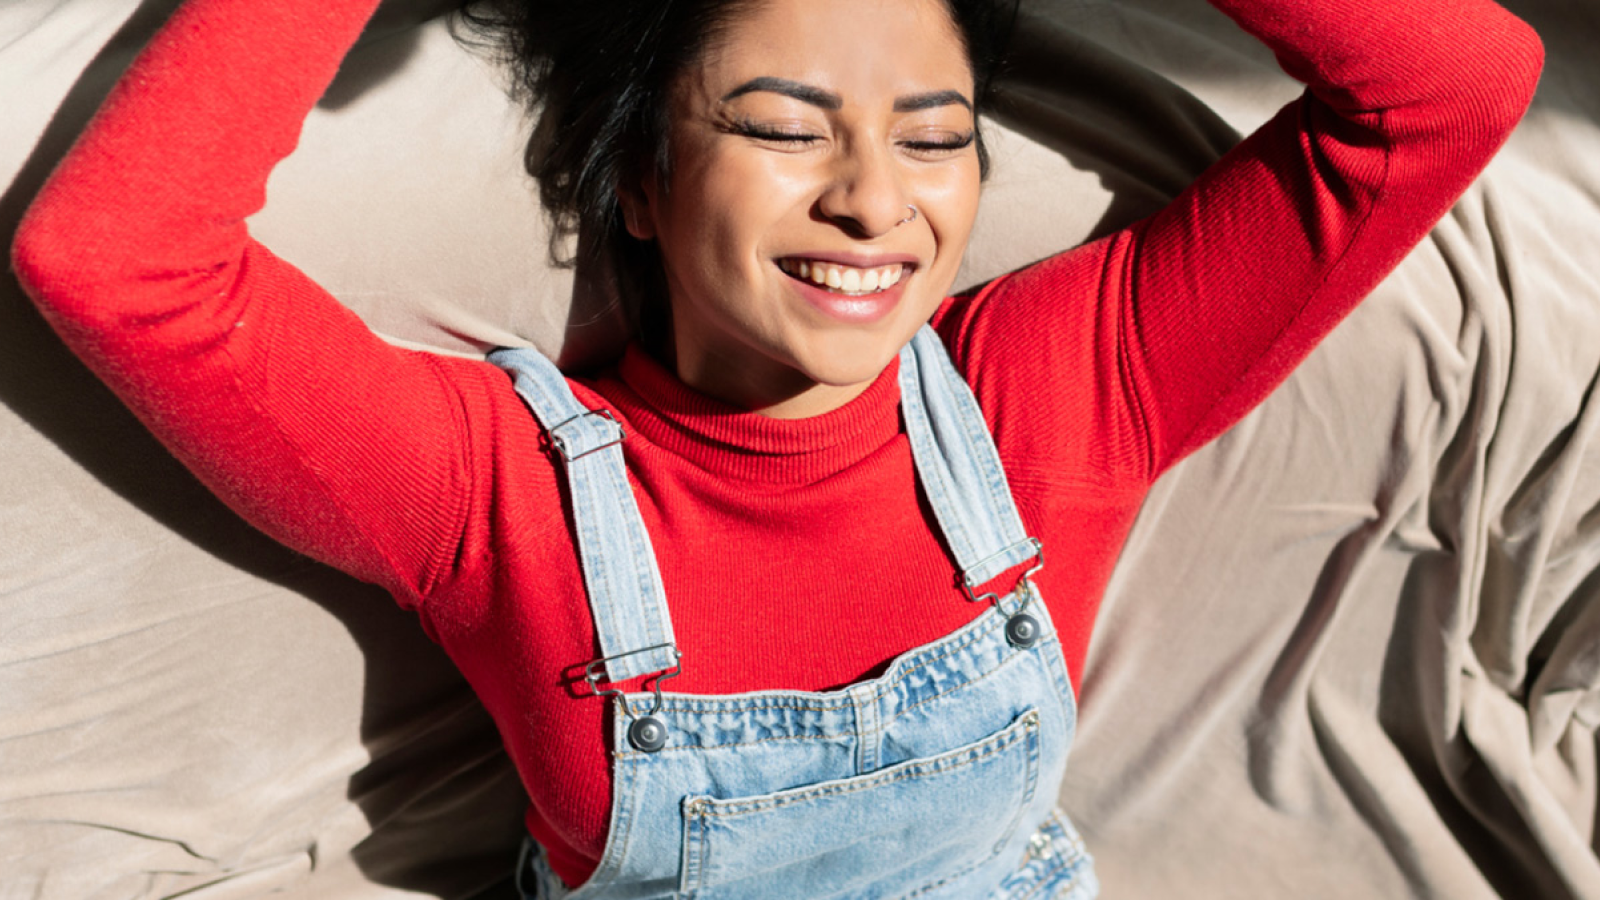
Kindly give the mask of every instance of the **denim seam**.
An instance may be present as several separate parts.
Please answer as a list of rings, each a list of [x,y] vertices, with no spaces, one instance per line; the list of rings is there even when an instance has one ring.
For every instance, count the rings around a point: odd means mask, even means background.
[[[863,732],[854,730],[833,733],[780,735],[730,743],[700,743],[676,747],[670,746],[647,755],[660,757],[675,752],[682,753],[715,749],[734,749],[778,742],[797,741],[826,741],[845,742],[857,737],[881,735],[890,728],[901,716],[957,691],[982,682],[998,672],[1012,661],[1008,660],[1006,664],[968,681],[963,682],[905,708],[872,730]],[[643,751],[619,750],[614,754],[619,758],[634,758],[646,755]]]
[[[1069,869],[1078,870],[1090,860],[1080,836],[1061,827],[1062,813],[1057,807],[1039,828],[1041,832],[1054,823],[1062,835],[1059,842],[1066,844],[1065,853],[1058,850],[1053,857],[1047,860],[1037,860],[1040,864],[1037,870],[1028,879],[1030,883],[1023,886],[1027,893],[1010,897],[1007,900],[1032,900],[1048,887],[1053,887],[1048,883],[1056,874]],[[1079,882],[1075,879],[1066,886],[1069,892],[1076,890]],[[1018,874],[1034,861],[1026,858],[1018,870]],[[1053,841],[1052,848],[1056,847],[1057,842]]]
[[[712,713],[722,712],[733,713],[755,712],[765,710],[785,709],[821,712],[838,712],[854,709],[851,699],[847,694],[838,700],[813,702],[796,697],[779,699],[756,706],[742,705],[740,701],[728,701],[720,699],[692,700],[675,699],[673,694],[665,692],[663,709],[669,711]],[[892,680],[884,682],[872,696],[872,700],[881,700],[910,676],[965,649],[973,643],[993,633],[1003,626],[1003,620],[996,620],[942,649],[935,656],[925,659],[895,675]],[[725,703],[729,705],[725,708],[719,708]]]
[[[624,870],[633,831],[634,799],[631,794],[637,773],[633,771],[634,767],[619,765],[613,769],[612,779],[613,805],[616,813],[608,824],[608,836],[599,865],[588,881],[577,889],[579,898],[594,888],[601,888],[614,883]],[[613,854],[613,838],[619,830],[621,837]]]
[[[900,710],[890,721],[897,720],[902,716],[956,691],[961,690],[969,686],[978,684],[1000,673],[1013,664],[1018,664],[1027,657],[1022,654],[1017,654],[1007,659],[980,675],[919,701]]]
[[[1027,892],[1007,900],[1031,900],[1036,897],[1040,897],[1042,891],[1053,886],[1048,883],[1054,876],[1065,870],[1080,868],[1088,858],[1075,843],[1072,853],[1059,853],[1050,861],[1043,865],[1032,880],[1032,884],[1026,887]],[[1074,889],[1078,886],[1075,878],[1074,881],[1063,887]]]
[[[915,767],[900,772],[866,777],[854,784],[839,784],[810,790],[780,799],[765,799],[731,802],[745,807],[737,809],[718,809],[715,804],[722,802],[712,798],[712,803],[701,809],[701,815],[729,819],[752,813],[779,809],[815,799],[842,796],[901,782],[951,773],[992,757],[1038,731],[1038,724],[1028,723],[983,746],[973,748],[961,758],[924,769]]]
[[[714,750],[761,746],[765,744],[800,741],[832,740],[843,742],[851,735],[788,735],[763,738],[736,743],[722,744],[699,744],[683,746],[668,746],[652,753],[646,753],[642,751],[617,751],[614,755],[619,759],[629,759],[643,757],[668,758],[677,755]]]
[[[884,729],[882,712],[877,698],[868,696],[860,698],[853,705],[856,711],[855,723],[856,737],[856,761],[855,770],[857,774],[867,774],[878,770],[882,743],[881,739]]]
[[[1027,764],[1023,795],[1017,804],[1016,811],[1004,834],[995,844],[992,852],[963,869],[948,875],[938,881],[923,886],[904,896],[903,900],[907,900],[938,888],[964,876],[984,865],[1001,853],[1028,811],[1037,790],[1039,753],[1041,737],[1040,728],[1030,728]]]
[[[732,749],[786,741],[844,741],[863,735],[879,735],[891,728],[902,716],[955,692],[980,683],[1002,672],[1011,665],[1027,657],[1018,654],[976,677],[952,686],[947,689],[901,709],[892,716],[880,719],[880,725],[868,733],[856,731],[805,735],[783,735],[729,743],[695,744],[678,747],[667,747],[649,754],[660,757],[674,752],[683,753],[716,749]],[[642,751],[617,750],[615,755],[619,758],[630,758],[645,755]],[[1035,651],[1057,643],[1053,638],[1047,643],[1037,645]],[[753,708],[760,709],[782,708],[769,706]],[[1060,703],[1064,712],[1065,703]]]
[[[954,871],[938,881],[922,886],[906,895],[905,900],[924,894],[965,876],[999,855],[1016,832],[1016,826],[1020,825],[1028,807],[1034,802],[1034,794],[1038,789],[1038,742],[1040,738],[1040,729],[1030,729],[1027,751],[1027,775],[1022,780],[1022,799],[1016,805],[1016,814],[1011,815],[1011,822],[1006,825],[1005,834],[995,842],[994,850],[962,870]]]
[[[705,819],[703,815],[685,816],[683,844],[681,851],[683,870],[680,875],[679,884],[680,891],[686,899],[694,896],[703,877],[709,852],[705,838]]]

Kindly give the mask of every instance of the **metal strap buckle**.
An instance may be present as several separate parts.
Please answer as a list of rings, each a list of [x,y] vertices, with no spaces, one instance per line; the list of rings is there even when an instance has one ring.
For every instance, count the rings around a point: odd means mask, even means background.
[[[627,436],[625,430],[608,409],[586,411],[570,418],[549,429],[552,440],[558,450],[566,461],[570,462],[619,443]],[[571,453],[568,448],[568,443],[561,433],[562,429],[576,421],[590,417],[602,417],[615,427],[617,435],[614,439],[584,449],[576,453]]]
[[[615,688],[601,688],[601,682],[607,679],[601,669],[609,661],[651,652],[662,649],[671,649],[674,661],[674,665],[668,669],[661,670],[653,679],[654,704],[647,715],[659,712],[663,704],[661,686],[662,682],[682,673],[681,654],[673,643],[663,643],[643,648],[596,659],[584,666],[584,677],[595,697],[603,697],[622,696],[624,692]],[[621,704],[626,714],[633,715],[633,711],[626,702]]]
[[[1042,543],[1036,538],[1030,537],[1025,541],[1033,546],[1034,564],[1019,576],[1013,590],[1028,584],[1032,576],[1041,570],[1044,565]],[[1001,600],[1001,596],[991,591],[979,595],[975,593],[976,584],[963,571],[960,585],[969,602],[991,601],[998,606]],[[979,562],[973,569],[981,568],[983,563],[1007,552],[1012,548],[1008,547],[1000,552]]]

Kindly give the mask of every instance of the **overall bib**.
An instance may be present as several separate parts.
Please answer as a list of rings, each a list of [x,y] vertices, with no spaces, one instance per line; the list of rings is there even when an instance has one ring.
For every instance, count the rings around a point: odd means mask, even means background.
[[[589,665],[590,685],[613,696],[613,801],[606,849],[593,877],[575,890],[562,884],[530,841],[517,875],[524,900],[811,900],[1092,898],[1099,887],[1080,839],[1055,804],[1075,726],[1075,705],[1059,642],[1036,588],[1024,574],[1010,594],[974,596],[973,587],[1032,560],[1042,563],[1039,544],[1025,534],[978,405],[934,332],[925,326],[900,355],[901,404],[918,476],[972,599],[990,607],[965,627],[899,656],[881,676],[839,690],[819,692],[763,691],[713,697],[662,692],[661,681],[677,673],[679,662],[655,557],[627,480],[616,421],[580,405],[553,364],[532,350],[498,350],[490,359],[513,373],[516,389],[551,435],[565,462],[583,573],[603,657]],[[602,684],[659,672],[652,691],[625,693],[603,690]]]

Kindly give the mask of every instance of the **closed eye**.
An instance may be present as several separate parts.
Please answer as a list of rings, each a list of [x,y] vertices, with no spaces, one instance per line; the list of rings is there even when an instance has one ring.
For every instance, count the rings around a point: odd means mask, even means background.
[[[807,144],[820,140],[822,136],[809,132],[777,126],[766,125],[748,120],[735,119],[726,126],[730,133],[755,140],[788,144]]]
[[[964,134],[930,140],[903,140],[899,142],[901,147],[914,153],[935,155],[960,151],[972,145],[975,139],[975,132],[968,132]]]

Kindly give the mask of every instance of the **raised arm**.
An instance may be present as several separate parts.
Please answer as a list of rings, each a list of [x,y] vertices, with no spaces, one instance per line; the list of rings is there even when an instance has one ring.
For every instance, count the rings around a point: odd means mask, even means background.
[[[45,186],[21,225],[13,252],[16,274],[58,333],[189,468],[240,513],[281,541],[417,603],[451,558],[463,513],[462,387],[440,371],[455,363],[390,348],[306,277],[250,239],[244,219],[263,206],[268,173],[295,147],[302,123],[375,8],[378,0],[192,0],[181,8],[125,75],[85,134]]]
[[[939,323],[941,330],[975,375],[992,414],[1003,419],[1007,379],[1030,379],[1032,429],[1058,432],[1051,440],[1082,453],[1090,429],[1104,445],[1093,463],[1154,476],[1225,429],[1261,401],[1430,229],[1474,179],[1516,125],[1531,98],[1542,63],[1542,46],[1530,28],[1490,0],[1213,0],[1215,5],[1271,48],[1288,73],[1309,85],[1305,93],[1224,157],[1162,211],[1131,228],[998,281]],[[1005,346],[1041,349],[1008,367]]]

